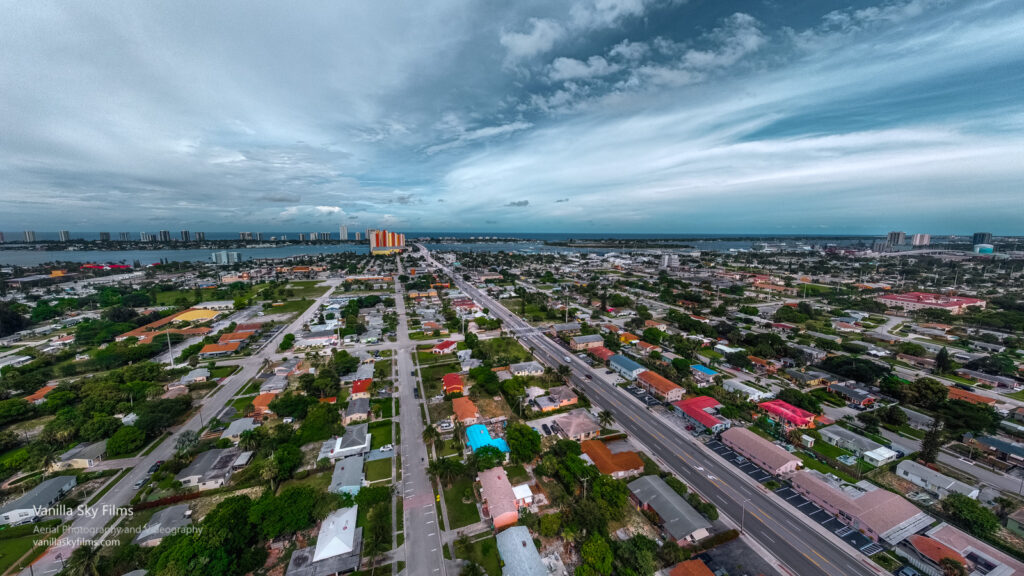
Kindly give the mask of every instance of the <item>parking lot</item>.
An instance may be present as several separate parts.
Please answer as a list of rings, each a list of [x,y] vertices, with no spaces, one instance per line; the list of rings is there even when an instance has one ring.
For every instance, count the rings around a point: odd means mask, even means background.
[[[643,403],[650,407],[650,406],[661,405],[660,401],[652,396],[642,389],[635,385],[631,384],[625,388],[626,391],[638,399]]]
[[[884,549],[862,534],[839,521],[834,516],[798,494],[788,486],[783,486],[774,492],[789,504],[828,530],[834,533],[845,542],[868,556],[879,552]],[[756,481],[763,484],[773,477],[762,470],[717,440],[711,440],[705,444],[724,459]]]

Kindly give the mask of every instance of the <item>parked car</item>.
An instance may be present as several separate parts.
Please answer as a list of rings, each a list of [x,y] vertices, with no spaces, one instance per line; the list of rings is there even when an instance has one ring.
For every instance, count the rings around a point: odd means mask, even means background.
[[[746,457],[740,456],[735,456],[737,457],[733,460],[737,463],[741,464],[745,464],[747,461]]]
[[[545,435],[551,435],[552,431],[548,424],[543,424],[542,426],[542,430],[543,430]]]
[[[140,489],[146,482],[148,478],[142,478],[135,483],[134,486],[135,489]]]
[[[393,451],[394,448],[392,444],[388,444],[381,446],[379,450],[381,452],[388,452]]]

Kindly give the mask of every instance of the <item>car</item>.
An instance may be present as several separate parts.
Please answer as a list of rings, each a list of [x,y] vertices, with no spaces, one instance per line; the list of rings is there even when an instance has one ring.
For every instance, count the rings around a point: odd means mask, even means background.
[[[593,376],[590,374],[585,374],[585,379],[589,380],[593,380]]]
[[[543,430],[545,435],[551,435],[552,431],[548,424],[543,424],[542,426],[542,430]]]
[[[151,475],[153,474],[158,470],[162,463],[162,461],[159,461],[151,465],[147,471],[147,475]]]
[[[394,448],[392,444],[388,444],[381,446],[379,450],[381,452],[386,452],[393,451]]]
[[[566,356],[563,358],[565,362],[570,363],[571,363],[572,359],[572,357],[570,356]]]
[[[740,456],[735,456],[737,457],[733,460],[737,463],[741,464],[745,464],[747,461],[746,457]]]
[[[136,489],[140,489],[146,483],[147,479],[148,478],[143,478],[134,483],[134,488]]]
[[[608,370],[605,371],[605,374],[613,374],[613,370],[608,369]]]
[[[692,425],[688,425],[685,427],[687,431],[691,431],[695,430],[695,427]]]

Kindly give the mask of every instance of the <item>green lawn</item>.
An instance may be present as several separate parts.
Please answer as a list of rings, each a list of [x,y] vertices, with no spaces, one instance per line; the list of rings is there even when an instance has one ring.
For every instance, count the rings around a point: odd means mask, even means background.
[[[1006,397],[1021,401],[1024,401],[1024,390],[1019,391],[1008,394],[1004,394]]]
[[[386,444],[392,443],[392,420],[385,420],[371,423],[368,427],[368,431],[371,435],[371,449],[377,449]]]
[[[317,298],[323,295],[330,287],[326,285],[317,286],[322,282],[317,280],[310,281],[294,281],[289,283],[285,289],[290,290],[294,293],[295,297],[302,298]]]
[[[488,357],[497,361],[507,362],[511,363],[516,362],[525,362],[533,359],[531,353],[521,345],[513,338],[495,338],[487,340],[481,340],[478,345]]]
[[[823,473],[828,474],[830,473],[835,475],[847,482],[854,483],[858,481],[851,476],[826,464],[819,462],[812,455],[802,452],[797,452],[796,455],[802,459],[804,468],[816,470]]]
[[[391,418],[393,415],[392,399],[388,398],[384,399],[375,399],[371,400],[371,408],[375,415],[377,414],[377,410],[380,410],[379,418]]]
[[[392,460],[389,458],[385,459],[374,460],[366,462],[364,469],[365,476],[367,481],[372,482],[391,478]]]
[[[853,456],[853,453],[847,450],[835,446],[819,439],[820,440],[815,441],[814,446],[810,449],[825,457],[836,459],[840,456],[847,455]]]
[[[326,492],[329,486],[333,472],[333,466],[325,470],[313,473],[306,477],[301,479],[290,479],[280,485],[279,492],[287,487],[296,486],[309,486],[313,488],[318,492]]]
[[[265,308],[266,313],[271,314],[300,314],[306,311],[316,300],[291,300]]]
[[[448,518],[451,524],[448,529],[457,529],[478,522],[480,518],[475,502],[463,503],[462,498],[465,492],[468,490],[472,491],[473,480],[469,478],[460,478],[453,482],[451,487],[444,489],[444,496],[447,509]]]
[[[516,465],[514,466],[507,466],[505,469],[509,482],[514,485],[521,484],[529,481],[530,477],[523,465]]]
[[[374,378],[379,380],[389,378],[392,372],[392,362],[389,358],[375,362],[374,367]]]
[[[236,372],[240,367],[238,366],[217,366],[210,371],[211,379],[215,379],[224,378]]]
[[[250,405],[255,397],[256,396],[247,396],[233,399],[229,405],[230,406],[235,408],[238,415],[243,415],[246,411],[246,407]]]
[[[488,536],[488,537],[472,542],[468,550],[464,550],[456,541],[455,550],[455,554],[456,558],[469,560],[483,567],[488,576],[501,576],[502,572],[501,567],[501,561],[497,552],[495,536]]]
[[[60,524],[60,520],[50,520],[50,521],[10,528],[0,531],[0,573],[4,573],[10,568],[23,556],[34,548],[34,541],[60,536],[58,534],[34,533],[34,529],[41,527],[54,527]],[[27,564],[31,557],[22,563]]]

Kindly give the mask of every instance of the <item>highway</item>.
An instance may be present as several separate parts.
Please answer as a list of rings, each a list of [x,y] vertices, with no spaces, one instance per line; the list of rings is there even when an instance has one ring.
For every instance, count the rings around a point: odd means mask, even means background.
[[[430,263],[446,272],[459,288],[502,321],[505,329],[518,333],[522,342],[533,350],[539,360],[552,367],[567,363],[572,369],[571,383],[586,393],[590,400],[613,414],[619,426],[659,457],[663,464],[696,491],[716,505],[722,514],[743,527],[745,534],[773,554],[791,575],[805,576],[818,575],[844,576],[884,574],[879,567],[791,507],[717,456],[687,434],[681,432],[641,405],[619,388],[597,383],[596,372],[572,357],[571,353],[534,329],[499,303],[432,259],[421,245],[421,250]],[[596,379],[592,382],[584,377],[588,374]]]

